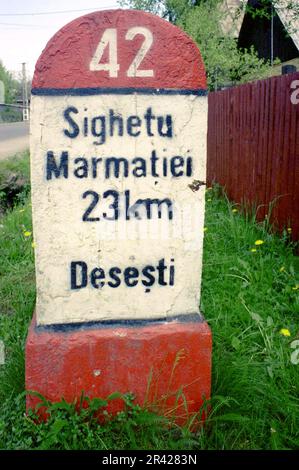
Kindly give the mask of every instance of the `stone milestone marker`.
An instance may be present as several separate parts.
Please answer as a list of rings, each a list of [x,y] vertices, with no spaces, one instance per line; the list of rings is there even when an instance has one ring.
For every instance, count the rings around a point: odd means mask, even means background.
[[[54,401],[64,398],[71,401],[83,391],[89,396],[104,396],[114,391],[133,392],[141,404],[150,398],[149,376],[153,379],[156,398],[168,394],[169,407],[176,399],[170,395],[182,387],[188,404],[188,412],[197,411],[210,392],[211,331],[199,312],[205,184],[207,114],[206,80],[204,66],[197,46],[180,29],[157,17],[140,11],[114,10],[92,13],[77,19],[65,26],[50,40],[37,63],[33,81],[31,104],[31,167],[33,222],[34,226],[37,292],[36,311],[26,343],[26,388],[37,391]],[[35,405],[36,399],[28,398],[27,407]]]

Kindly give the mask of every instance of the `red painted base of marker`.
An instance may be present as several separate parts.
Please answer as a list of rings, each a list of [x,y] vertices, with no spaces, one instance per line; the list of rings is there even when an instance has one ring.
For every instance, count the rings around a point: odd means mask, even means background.
[[[116,391],[123,393],[132,392],[136,398],[136,403],[147,406],[166,416],[176,417],[176,422],[181,424],[187,421],[194,413],[199,411],[205,400],[210,398],[212,338],[210,329],[206,322],[183,322],[153,323],[140,326],[113,326],[78,328],[69,328],[57,330],[37,327],[34,315],[26,343],[26,390],[36,391],[52,402],[58,402],[63,398],[69,402],[80,399],[82,392],[90,398],[99,397],[104,398]],[[114,414],[121,410],[123,403],[119,401],[113,401],[109,404],[108,411]],[[27,395],[27,410],[35,408],[40,400],[35,396]]]

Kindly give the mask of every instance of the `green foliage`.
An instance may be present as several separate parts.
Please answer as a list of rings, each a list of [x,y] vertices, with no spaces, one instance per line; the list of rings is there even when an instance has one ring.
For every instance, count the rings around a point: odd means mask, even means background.
[[[293,21],[299,18],[299,5],[297,0],[259,0],[258,5],[253,7],[247,0],[242,0],[241,4],[241,8],[245,8],[247,12],[251,14],[253,18],[258,17],[263,17],[271,20],[272,15],[277,15],[277,11],[282,8],[286,10],[288,14],[290,26]]]
[[[16,104],[16,100],[22,96],[22,80],[14,75],[8,71],[0,60],[0,80],[4,85],[4,104]],[[8,107],[0,106],[0,122],[17,122],[22,121],[22,109],[17,107]],[[31,80],[27,80],[27,88],[29,92],[31,85]]]
[[[18,122],[22,121],[22,110],[20,109],[6,107],[2,109],[0,109],[0,122]]]
[[[167,15],[167,6],[165,1],[163,0],[133,0],[135,1],[127,0],[119,0],[118,4],[122,7],[127,8],[132,8],[137,10],[141,10],[145,11],[164,17]]]
[[[121,7],[130,8],[138,10],[143,10],[169,20],[170,22],[174,23],[188,10],[193,7],[195,3],[205,3],[209,0],[200,0],[196,2],[189,0],[127,0],[118,0],[118,2]]]
[[[30,162],[29,153],[27,150],[26,152],[15,155],[14,158],[5,159],[0,161],[0,185],[7,177],[11,173],[17,174],[22,177],[25,181],[29,183],[30,177]]]
[[[163,12],[162,16],[167,18],[179,26],[191,36],[198,45],[201,51],[207,71],[208,85],[211,90],[217,89],[228,84],[234,84],[247,82],[251,80],[263,78],[269,75],[270,68],[270,64],[262,59],[259,59],[253,47],[249,50],[242,50],[238,49],[236,40],[230,34],[224,34],[221,26],[227,14],[223,9],[219,8],[220,0],[199,1],[194,5],[189,0],[167,0],[158,2],[159,6],[158,10],[155,2],[149,0],[127,0],[125,5],[138,9],[143,9],[158,14]]]
[[[14,103],[16,99],[21,92],[21,81],[15,78],[5,67],[0,60],[0,80],[4,85],[4,104],[10,104]],[[22,120],[22,112],[20,109],[11,107],[0,107],[0,122],[17,122]]]
[[[34,412],[25,415],[24,374],[24,345],[35,302],[35,289],[32,236],[25,236],[24,231],[31,232],[31,210],[29,200],[13,209],[0,219],[0,339],[5,343],[6,363],[0,369],[0,449],[233,449],[297,449],[299,445],[299,364],[291,363],[292,345],[299,336],[299,258],[294,256],[287,229],[281,238],[272,234],[268,222],[257,224],[253,213],[246,215],[240,207],[229,202],[222,194],[221,188],[207,189],[201,310],[211,327],[213,335],[213,357],[212,400],[203,407],[211,411],[205,425],[194,433],[194,424],[200,419],[202,411],[183,427],[176,426],[172,421],[154,414],[149,405],[142,407],[136,404],[132,395],[116,394],[91,400],[83,394],[78,403],[42,403],[48,408],[49,418],[47,422],[38,423]],[[125,403],[125,409],[113,418],[106,409],[107,402],[120,399]],[[100,423],[95,419],[98,413],[103,417]],[[281,329],[288,331],[289,337],[282,334]],[[258,239],[264,243],[255,244]]]
[[[58,403],[51,404],[41,396],[41,404],[47,412],[47,422],[41,421],[33,410],[24,416],[25,394],[23,393],[4,401],[0,408],[0,449],[33,449],[44,450],[48,449],[63,450],[152,449],[162,449],[166,447],[172,449],[187,449],[196,443],[192,434],[189,430],[172,427],[166,419],[136,405],[132,395],[115,393],[105,400],[97,398],[91,400],[82,393],[80,403],[68,403],[64,400]],[[109,403],[115,400],[121,400],[124,404],[124,410],[114,416],[110,415],[106,408]]]
[[[268,221],[256,225],[254,213],[244,214],[241,207],[233,204],[220,196],[216,188],[207,192],[206,224],[201,308],[212,329],[214,366],[213,379],[213,395],[221,395],[232,399],[227,411],[248,420],[234,423],[230,426],[220,422],[223,418],[222,414],[216,418],[217,423],[211,430],[214,448],[232,448],[237,443],[237,448],[256,449],[297,448],[299,443],[299,419],[298,396],[296,392],[299,388],[299,367],[291,362],[291,343],[299,334],[299,292],[296,288],[299,278],[299,260],[292,252],[293,247],[286,230],[281,238],[272,234]],[[280,332],[281,328],[289,329],[290,337],[284,337]],[[258,239],[264,243],[256,245]]]
[[[283,10],[283,23],[286,30],[285,34],[287,35],[298,32],[299,6],[298,0],[260,0],[255,4],[250,3],[248,0],[241,0],[240,5],[239,11],[243,10],[254,18],[261,18],[270,21],[277,16],[279,16],[279,12]]]
[[[5,91],[5,103],[10,104],[14,101],[17,95],[19,87],[19,84],[17,80],[13,78],[12,74],[5,68],[1,61],[0,62],[0,80],[4,83]]]
[[[269,70],[269,65],[259,58],[255,52],[253,47],[249,50],[242,50],[238,49],[237,44],[234,38],[228,35],[224,36],[221,27],[221,23],[224,18],[224,14],[218,7],[218,0],[211,0],[210,2],[201,4],[186,12],[184,16],[180,19],[178,23],[196,42],[199,46],[206,66],[209,88],[213,90],[227,84],[232,84],[243,83],[248,81],[266,76]]]
[[[10,207],[12,207],[16,204],[23,204],[27,201],[30,190],[30,185],[29,152],[17,155],[12,159],[4,160],[0,161],[0,214]]]

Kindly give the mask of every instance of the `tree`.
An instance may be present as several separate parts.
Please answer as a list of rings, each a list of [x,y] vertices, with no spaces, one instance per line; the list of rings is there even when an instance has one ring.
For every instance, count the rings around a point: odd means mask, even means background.
[[[153,1],[155,0],[121,0],[117,3],[119,3],[121,7],[125,7],[140,10],[146,11],[160,16],[164,18],[167,16],[167,1],[161,0]]]
[[[17,95],[20,85],[18,81],[19,80],[14,79],[11,73],[6,69],[1,61],[0,62],[0,80],[4,83],[5,93],[5,103],[10,104],[14,101]]]
[[[222,3],[221,0],[199,0],[195,1],[185,0],[161,0],[157,2],[152,0],[123,0],[119,2],[122,6],[129,6],[136,9],[140,9],[157,14],[180,26],[183,30],[193,38],[200,48],[206,68],[209,88],[213,90],[225,85],[230,84],[242,83],[251,80],[265,77],[269,74],[270,63],[258,58],[257,54],[253,47],[249,50],[242,50],[238,49],[236,40],[230,34],[224,34],[221,25],[227,14],[221,7]]]

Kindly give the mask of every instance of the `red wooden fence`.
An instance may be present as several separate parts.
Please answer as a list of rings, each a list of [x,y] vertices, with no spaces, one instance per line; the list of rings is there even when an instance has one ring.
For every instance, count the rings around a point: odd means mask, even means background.
[[[272,221],[278,229],[291,226],[293,239],[299,240],[299,104],[291,103],[291,95],[294,91],[291,87],[291,83],[295,80],[299,80],[299,73],[295,73],[254,82],[229,89],[209,94],[208,143],[207,183],[217,182],[224,187],[229,198],[238,203],[254,204],[257,208],[257,219],[262,220],[269,211],[269,203],[275,201],[272,213]]]

